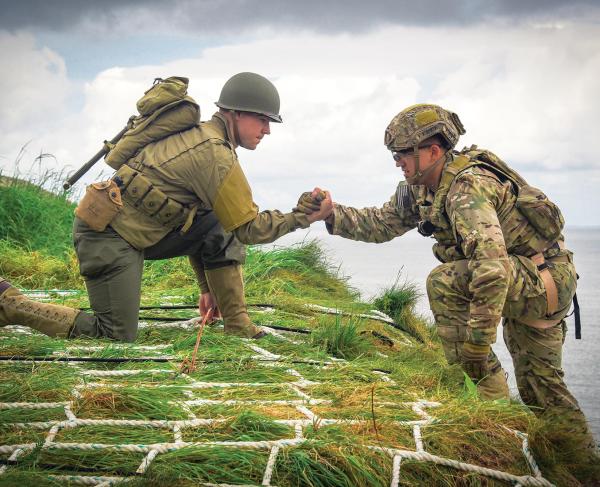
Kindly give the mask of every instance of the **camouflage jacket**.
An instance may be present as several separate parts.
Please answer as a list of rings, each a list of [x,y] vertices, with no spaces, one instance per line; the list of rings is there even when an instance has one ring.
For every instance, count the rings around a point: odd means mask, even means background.
[[[531,272],[536,273],[535,266],[528,257],[537,253],[529,244],[537,238],[536,231],[515,206],[516,196],[510,182],[501,180],[495,173],[476,164],[449,178],[447,191],[431,191],[424,186],[412,185],[401,182],[393,196],[380,208],[375,207],[358,209],[336,204],[333,225],[328,225],[328,232],[355,240],[378,243],[388,241],[413,229],[422,221],[430,221],[435,226],[433,251],[438,260],[445,262],[467,259],[471,275],[470,290],[471,296],[469,325],[472,329],[494,329],[499,321],[507,295],[510,276],[509,255],[517,256]],[[458,153],[448,154],[442,178],[450,171]],[[549,250],[546,256],[555,255],[560,250]],[[534,291],[540,294],[544,292],[543,286]],[[490,342],[496,333],[490,333]]]
[[[217,112],[210,120],[183,132],[179,132],[145,146],[138,154],[128,161],[127,165],[142,173],[154,187],[160,190],[168,197],[188,208],[213,209],[226,232],[233,232],[240,241],[247,244],[268,243],[298,228],[305,228],[309,226],[306,216],[301,213],[283,213],[277,210],[260,211],[253,201],[251,190],[238,160],[231,129],[223,116]],[[112,227],[135,248],[144,249],[156,243],[172,230],[147,214],[123,197],[124,207],[111,223]]]

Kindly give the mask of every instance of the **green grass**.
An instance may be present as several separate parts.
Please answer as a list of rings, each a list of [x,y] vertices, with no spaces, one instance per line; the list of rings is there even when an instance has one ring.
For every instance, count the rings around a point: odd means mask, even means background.
[[[0,402],[62,402],[70,399],[72,389],[77,381],[77,372],[65,364],[59,365],[43,362],[34,365],[30,364],[15,365],[0,362]]]
[[[81,396],[75,402],[73,412],[82,419],[141,419],[178,420],[189,419],[189,415],[180,403],[187,399],[184,395],[181,388],[174,386],[169,388],[143,387],[132,385],[116,388],[107,385],[81,390]]]
[[[334,317],[323,317],[319,326],[311,333],[311,343],[315,346],[320,347],[330,354],[338,358],[347,359],[353,359],[366,354],[370,353],[371,349],[366,339],[360,335],[361,321],[356,319],[344,320],[342,316],[337,315]]]
[[[144,480],[139,481],[141,485],[165,486],[178,485],[196,485],[200,482],[206,482],[240,484],[260,484],[269,454],[264,451],[244,450],[233,448],[211,448],[191,447],[157,456]],[[184,480],[182,484],[176,484],[177,480]]]
[[[4,178],[0,191],[0,240],[4,240],[32,250],[44,250],[47,254],[62,256],[70,251],[72,245],[70,239],[72,222],[75,205],[68,200],[68,194],[57,194],[44,190],[40,185],[14,178]],[[54,175],[48,173],[43,177],[46,181],[54,179]]]
[[[426,343],[431,341],[431,332],[425,324],[423,320],[415,316],[414,308],[418,300],[421,296],[419,289],[415,284],[407,281],[399,285],[400,274],[396,281],[392,286],[385,289],[372,301],[375,308],[385,313],[394,319],[395,323],[403,330],[420,341]]]
[[[183,430],[183,441],[194,442],[221,441],[264,441],[281,439],[294,437],[294,430],[289,426],[283,424],[277,423],[268,417],[252,411],[244,411],[237,415],[230,417],[223,422],[206,427]]]
[[[56,442],[63,442],[68,443],[72,442],[87,443],[118,444],[149,444],[174,441],[172,430],[140,426],[80,426],[75,428],[64,428],[60,430],[55,439]]]
[[[343,443],[336,441],[314,441],[297,448],[285,449],[278,458],[273,478],[274,484],[278,485],[293,486],[309,485],[323,487],[334,486],[387,486],[391,477],[391,463],[389,457],[383,454],[377,453],[352,445],[347,439],[353,440],[346,435]]]
[[[196,338],[196,330],[152,327],[141,329],[136,345],[168,344],[167,348],[154,352],[119,346],[109,340],[55,340],[38,334],[24,335],[0,329],[0,355],[51,356],[55,353],[103,358],[174,355],[173,363],[80,363],[75,367],[58,362],[22,363],[0,362],[0,402],[48,402],[73,400],[73,412],[81,419],[187,420],[190,410],[198,417],[223,420],[216,425],[181,429],[183,440],[196,442],[267,440],[294,437],[294,429],[275,420],[308,418],[298,408],[283,404],[217,404],[183,407],[183,401],[197,398],[251,400],[302,399],[283,383],[298,381],[289,368],[316,383],[302,387],[304,393],[327,402],[310,406],[310,410],[324,418],[362,422],[325,425],[317,418],[303,432],[308,441],[299,446],[282,448],[276,462],[272,483],[281,486],[382,486],[391,484],[391,457],[367,449],[373,445],[415,450],[411,427],[395,423],[420,418],[405,402],[423,399],[442,402],[440,407],[426,409],[437,421],[421,429],[427,452],[515,473],[527,473],[518,439],[502,426],[530,432],[533,450],[546,478],[558,485],[576,485],[598,477],[597,469],[583,465],[564,430],[556,427],[556,422],[537,419],[521,404],[484,402],[465,391],[463,374],[458,366],[448,366],[435,335],[413,311],[419,293],[414,285],[396,283],[370,303],[362,303],[315,240],[285,248],[250,247],[244,270],[248,302],[276,304],[274,313],[250,308],[253,321],[309,330],[311,335],[286,334],[293,342],[269,336],[256,344],[282,356],[282,362],[271,368],[251,357],[256,354],[241,339],[224,335],[221,328],[206,327],[200,348],[198,368],[190,375],[194,380],[208,382],[241,382],[266,384],[259,386],[190,389],[188,380],[178,372],[180,360],[190,357]],[[54,195],[22,182],[0,178],[0,275],[27,289],[41,288],[84,289],[71,245],[72,205],[65,194]],[[194,447],[158,455],[147,473],[129,485],[190,486],[203,482],[261,484],[269,452],[249,449]],[[46,474],[132,475],[145,455],[106,451],[36,450],[0,475],[0,485],[61,485],[48,479]],[[142,292],[143,304],[196,303],[198,292],[193,272],[185,258],[145,263]],[[115,443],[149,443],[174,440],[169,428],[90,425],[60,430],[56,441]],[[401,485],[506,485],[488,478],[430,464],[402,461]],[[0,444],[41,443],[48,430],[18,430],[6,423],[66,419],[63,408],[30,410],[0,408]],[[390,315],[402,329],[355,316],[374,307]],[[85,377],[80,371],[136,369],[145,373],[126,377]],[[71,297],[49,296],[52,301],[74,306],[88,306],[84,291]],[[303,306],[308,302],[345,310],[350,316],[324,315]],[[181,311],[146,311],[142,314],[186,318],[196,315],[194,309]],[[74,385],[92,382],[96,385],[80,390],[81,397],[72,397]],[[43,212],[39,235],[33,235],[31,224]],[[74,350],[73,346],[100,345],[97,351]],[[323,367],[332,356],[347,360]],[[152,373],[147,369],[167,369],[168,373]],[[388,371],[386,382],[376,371]]]

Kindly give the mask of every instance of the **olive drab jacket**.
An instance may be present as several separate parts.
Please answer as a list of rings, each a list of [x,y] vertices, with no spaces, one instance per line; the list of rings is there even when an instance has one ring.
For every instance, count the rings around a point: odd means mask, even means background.
[[[122,187],[123,209],[111,222],[112,228],[135,248],[144,249],[158,242],[171,231],[188,227],[198,209],[212,209],[225,230],[233,233],[244,244],[268,243],[298,228],[305,228],[309,226],[306,216],[300,212],[284,213],[274,210],[260,212],[252,197],[252,193],[235,151],[235,140],[226,118],[217,112],[210,120],[147,145],[118,170],[115,176]]]
[[[378,243],[388,241],[417,227],[419,222],[428,221],[434,225],[432,236],[436,241],[433,251],[437,259],[444,263],[467,258],[471,278],[469,291],[472,295],[469,326],[474,330],[472,341],[490,345],[495,338],[495,329],[500,319],[505,300],[518,297],[522,291],[518,286],[511,286],[511,292],[516,296],[507,296],[510,276],[509,255],[517,257],[528,270],[535,274],[535,265],[529,257],[539,252],[540,237],[537,232],[516,206],[517,199],[510,181],[504,180],[484,165],[473,164],[458,172],[454,166],[459,158],[459,153],[448,153],[439,188],[434,193],[425,186],[409,185],[404,181],[399,184],[395,193],[383,207],[358,209],[335,204],[333,225],[328,225],[328,232],[351,239]],[[545,252],[546,257],[560,255],[569,251],[552,249]],[[528,291],[536,295],[545,293],[541,282],[539,288]],[[475,155],[466,152],[460,155],[470,158]]]

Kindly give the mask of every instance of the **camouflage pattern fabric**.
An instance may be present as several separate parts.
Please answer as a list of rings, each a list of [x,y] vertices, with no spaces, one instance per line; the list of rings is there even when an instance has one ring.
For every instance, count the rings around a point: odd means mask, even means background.
[[[417,227],[420,218],[418,202],[424,203],[429,196],[424,186],[410,186],[402,181],[398,186],[396,191],[381,208],[373,207],[358,209],[335,203],[333,224],[327,223],[327,228],[330,234],[337,235],[354,240],[376,243],[381,243],[389,241]]]
[[[495,174],[484,168],[473,165],[448,182],[448,191],[443,191],[441,186],[435,194],[423,186],[400,184],[395,193],[383,207],[359,209],[336,205],[334,212],[334,224],[327,227],[331,233],[356,240],[378,243],[388,241],[416,227],[421,220],[431,221],[436,226],[434,253],[441,262],[464,260],[470,272],[469,289],[469,340],[476,345],[491,345],[496,340],[496,330],[508,292],[510,273],[508,255],[520,255],[522,264],[531,273],[537,273],[535,265],[528,257],[538,253],[527,244],[537,233],[515,206],[516,198],[512,191],[511,182],[501,182]],[[547,257],[565,255],[566,251],[556,250],[547,251]],[[541,281],[532,292],[542,295],[545,291]],[[449,170],[457,155],[449,155],[445,171]]]
[[[553,249],[545,252],[545,258],[562,257],[561,262],[552,263],[551,273],[556,283],[559,296],[559,307],[555,314],[548,316],[545,288],[536,266],[529,258],[537,253],[528,243],[536,237],[535,230],[515,206],[516,198],[509,182],[502,182],[497,175],[483,167],[472,166],[452,177],[444,190],[444,178],[435,193],[422,186],[400,184],[395,193],[383,207],[358,209],[335,204],[333,224],[327,226],[330,233],[356,240],[378,243],[388,241],[416,227],[421,220],[434,221],[434,254],[443,263],[432,271],[427,282],[428,297],[445,353],[449,363],[459,363],[462,345],[467,341],[479,345],[492,345],[496,340],[496,328],[502,317],[506,317],[505,338],[514,361],[519,389],[524,401],[535,408],[536,412],[559,409],[569,411],[581,430],[591,438],[583,415],[575,399],[564,384],[561,366],[561,351],[565,322],[545,330],[535,329],[522,323],[519,319],[561,319],[567,314],[576,286],[575,268],[568,250]],[[490,374],[477,385],[482,398],[491,399],[508,396],[504,371],[492,350],[487,358]],[[458,152],[448,155],[445,167],[446,173],[457,158]]]
[[[403,150],[417,146],[423,141],[432,136],[438,134],[444,137],[450,147],[454,147],[458,140],[460,135],[464,134],[465,130],[457,114],[432,104],[417,104],[407,108],[394,117],[386,129],[384,137],[384,144],[392,151]]]

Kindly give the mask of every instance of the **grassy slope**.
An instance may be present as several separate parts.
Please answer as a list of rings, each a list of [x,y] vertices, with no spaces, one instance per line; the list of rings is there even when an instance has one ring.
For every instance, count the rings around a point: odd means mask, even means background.
[[[311,312],[302,305],[308,302],[360,312],[370,309],[330,266],[317,243],[311,242],[296,247],[266,251],[250,247],[245,272],[248,300],[255,303],[277,303],[277,310],[268,314],[252,308],[251,315],[258,324],[274,324],[314,330],[310,336],[292,335],[297,345],[268,336],[259,345],[290,360],[325,360],[332,354],[350,361],[325,370],[297,363],[292,366],[307,379],[320,382],[303,390],[312,397],[333,401],[310,408],[322,417],[365,420],[361,425],[314,425],[304,430],[311,442],[280,452],[273,480],[276,485],[390,485],[391,459],[364,448],[369,444],[415,450],[411,429],[394,425],[393,420],[416,419],[411,410],[378,404],[423,399],[442,402],[442,406],[430,411],[439,421],[422,429],[427,452],[518,474],[529,474],[517,439],[503,426],[530,432],[540,442],[534,453],[544,467],[544,476],[560,485],[580,485],[573,475],[590,478],[595,474],[577,466],[576,460],[548,446],[543,433],[545,426],[518,403],[482,403],[464,388],[461,370],[447,366],[435,337],[412,313],[415,296],[414,288],[392,289],[378,298],[373,304],[389,313],[411,333],[411,337],[385,324],[352,316],[343,318]],[[83,291],[67,298],[56,296],[54,300],[77,306],[88,306],[69,241],[73,206],[65,197],[52,195],[28,184],[10,181],[0,188],[0,274],[22,288],[65,288]],[[185,398],[179,389],[185,385],[174,373],[162,378],[150,373],[146,377],[118,378],[128,386],[114,389],[115,379],[101,379],[102,385],[84,393],[74,404],[76,416],[83,418],[187,418],[186,410],[168,402]],[[203,390],[192,393],[199,398],[287,399],[290,391],[277,384],[292,380],[285,367],[264,368],[251,359],[252,353],[242,341],[211,328],[205,331],[199,357],[206,362],[191,376],[199,380],[273,383],[261,389]],[[138,485],[190,485],[197,481],[240,483],[260,483],[268,453],[250,450],[211,448],[197,448],[159,455],[146,477]],[[130,475],[142,460],[139,454],[52,451],[33,451],[0,478],[0,485],[51,485],[42,473],[75,473],[84,464],[108,475]],[[184,441],[293,438],[288,428],[272,420],[298,418],[298,412],[288,407],[215,406],[196,409],[197,417],[223,418],[223,425],[185,432]],[[77,369],[46,363],[24,365],[0,363],[0,402],[72,400],[71,389],[80,380]],[[143,304],[197,302],[197,287],[185,258],[146,263],[143,285]],[[2,332],[1,355],[48,355],[74,345],[100,344],[102,350],[82,354],[101,356],[136,356],[148,354],[131,349],[123,350],[104,340],[66,341]],[[406,461],[402,463],[402,485],[507,485],[499,481],[430,464]],[[146,443],[170,441],[171,433],[157,429],[105,427],[90,427],[62,431],[56,441],[125,442]],[[0,410],[0,444],[44,441],[45,431],[18,430],[1,423],[63,419],[62,410]],[[165,353],[182,359],[190,356],[196,332],[167,328],[141,329],[138,344],[166,344]],[[383,382],[373,369],[387,370],[394,383]],[[155,363],[115,366],[123,368],[157,368]],[[164,315],[190,317],[193,311],[169,312]]]

